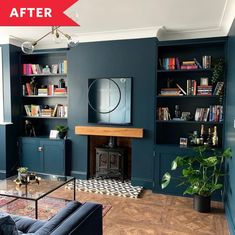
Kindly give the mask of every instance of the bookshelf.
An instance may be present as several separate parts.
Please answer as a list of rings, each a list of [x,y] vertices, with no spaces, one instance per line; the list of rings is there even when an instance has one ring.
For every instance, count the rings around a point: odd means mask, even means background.
[[[223,129],[225,93],[225,72],[216,82],[212,82],[214,63],[220,59],[224,60],[225,56],[225,39],[219,38],[215,40],[193,40],[160,42],[157,47],[156,95],[155,142],[157,145],[168,146],[179,146],[180,138],[187,138],[189,147],[193,145],[191,141],[193,133],[196,130],[200,138],[201,126],[203,125],[205,137],[209,131],[217,130],[218,142],[215,147],[223,147]],[[218,90],[219,84],[216,89],[217,82],[222,82],[222,89]],[[205,56],[209,56],[211,61],[205,61]],[[179,112],[175,113],[176,105],[179,109]]]
[[[67,76],[67,51],[46,51],[44,52],[36,52],[30,55],[22,54],[21,65],[22,70],[21,75],[22,99],[22,125],[21,132],[23,137],[25,135],[24,128],[25,120],[29,120],[35,128],[36,135],[39,137],[44,136],[49,137],[50,130],[54,129],[56,125],[62,125],[67,126],[68,108],[69,82]]]

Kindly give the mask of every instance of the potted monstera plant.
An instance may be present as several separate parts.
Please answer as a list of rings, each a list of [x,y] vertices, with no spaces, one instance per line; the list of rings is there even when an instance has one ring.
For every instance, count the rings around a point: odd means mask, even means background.
[[[215,150],[208,150],[205,146],[202,146],[194,148],[195,154],[194,156],[177,156],[175,160],[173,160],[171,166],[171,170],[173,171],[179,168],[182,170],[180,176],[174,179],[168,171],[162,176],[162,189],[166,188],[172,179],[180,180],[178,186],[185,186],[186,188],[183,194],[193,195],[194,198],[193,203],[194,209],[200,212],[210,212],[211,207],[210,205],[211,199],[211,195],[217,190],[222,189],[223,185],[221,178],[224,174],[223,167],[225,158],[230,158],[232,155],[230,148],[225,149],[222,153]],[[208,151],[212,153],[208,155]]]

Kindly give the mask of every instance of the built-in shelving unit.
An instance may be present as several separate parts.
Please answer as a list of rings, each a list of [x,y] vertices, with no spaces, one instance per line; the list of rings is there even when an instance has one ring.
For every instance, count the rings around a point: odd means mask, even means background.
[[[49,51],[47,52],[34,53],[29,55],[24,54],[21,61],[22,71],[21,81],[22,89],[22,135],[24,136],[24,132],[25,120],[29,119],[35,129],[36,135],[39,136],[49,136],[50,130],[54,129],[57,124],[67,126],[68,108],[69,83],[67,75],[67,51],[56,51],[58,52]]]
[[[160,42],[157,48],[157,65],[156,92],[156,144],[161,145],[179,145],[181,138],[187,138],[189,143],[191,134],[196,130],[200,136],[201,125],[204,125],[205,136],[209,128],[212,132],[216,125],[218,136],[218,147],[223,147],[223,129],[224,99],[225,95],[224,85],[222,91],[218,94],[214,93],[217,82],[226,82],[224,76],[214,83],[212,82],[213,68],[213,63],[219,59],[225,60],[225,44],[223,38],[216,40],[193,40],[189,43],[183,44],[184,41],[166,42]],[[211,60],[207,66],[203,63],[203,56],[210,56]],[[180,120],[183,112],[188,112],[190,115],[187,120]],[[178,106],[180,117],[175,114],[176,105]],[[186,70],[184,66],[188,66]]]

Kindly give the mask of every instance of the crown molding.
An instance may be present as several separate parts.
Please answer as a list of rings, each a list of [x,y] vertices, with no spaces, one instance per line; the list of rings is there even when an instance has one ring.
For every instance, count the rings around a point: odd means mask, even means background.
[[[102,31],[104,32],[83,33],[77,35],[79,42],[86,42],[105,41],[117,40],[132,39],[136,39],[145,38],[156,37],[158,30],[162,27],[160,26],[158,27],[152,27],[140,28],[124,30]]]

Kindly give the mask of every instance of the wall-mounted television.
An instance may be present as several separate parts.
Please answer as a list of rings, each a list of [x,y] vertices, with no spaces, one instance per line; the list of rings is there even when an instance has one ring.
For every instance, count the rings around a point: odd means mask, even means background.
[[[124,77],[120,78],[94,78],[88,79],[88,123],[108,124],[127,125],[131,124],[131,116],[132,78],[128,77],[129,78]]]

